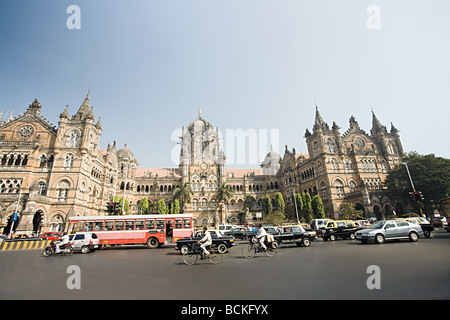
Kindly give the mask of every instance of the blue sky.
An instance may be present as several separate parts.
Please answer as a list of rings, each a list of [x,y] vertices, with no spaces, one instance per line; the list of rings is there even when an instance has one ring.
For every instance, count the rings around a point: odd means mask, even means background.
[[[199,0],[128,0],[65,1],[59,0],[25,1],[2,0],[0,5],[0,111],[22,114],[36,97],[44,107],[40,113],[55,125],[67,104],[71,115],[77,111],[90,87],[90,101],[97,119],[100,115],[103,128],[100,149],[116,139],[119,149],[126,143],[143,167],[175,167],[171,155],[176,143],[172,138],[174,130],[186,126],[197,117],[197,107],[202,108],[202,116],[224,133],[227,129],[260,130],[278,130],[280,154],[286,144],[300,153],[306,153],[305,131],[313,126],[316,101],[323,118],[331,125],[334,120],[341,128],[341,134],[347,130],[349,116],[354,115],[363,130],[371,132],[371,107],[381,122],[389,128],[392,121],[399,130],[405,151],[416,151],[422,154],[432,153],[449,158],[450,44],[450,2],[445,0],[401,1],[330,0],[304,1],[231,0],[223,1]],[[69,30],[65,24],[69,16],[65,11],[74,3],[81,9],[81,30]],[[370,15],[366,10],[371,4],[380,8],[380,29],[370,31],[365,24]],[[247,163],[230,167],[257,168],[256,164]]]

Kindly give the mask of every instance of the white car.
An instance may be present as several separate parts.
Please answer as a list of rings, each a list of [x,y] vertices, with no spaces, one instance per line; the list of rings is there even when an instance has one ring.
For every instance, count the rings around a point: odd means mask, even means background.
[[[99,240],[96,234],[91,232],[77,232],[77,233],[69,235],[69,241],[74,243],[73,246],[74,251],[81,251],[81,253],[86,253],[95,251],[99,246]]]

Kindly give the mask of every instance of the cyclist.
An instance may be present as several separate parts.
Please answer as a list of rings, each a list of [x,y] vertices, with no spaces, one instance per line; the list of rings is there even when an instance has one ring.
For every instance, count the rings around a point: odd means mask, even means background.
[[[205,259],[205,257],[209,255],[209,253],[206,249],[206,247],[211,245],[212,244],[212,240],[211,235],[209,231],[207,231],[207,227],[205,226],[203,229],[204,233],[204,237],[198,241],[196,242],[199,243],[203,243],[199,246],[202,250],[203,254],[201,258],[201,259]]]
[[[265,242],[266,236],[267,234],[264,228],[263,229],[261,224],[258,225],[258,230],[256,236],[256,237],[259,241],[260,244],[264,251],[266,251],[267,248],[264,242]]]

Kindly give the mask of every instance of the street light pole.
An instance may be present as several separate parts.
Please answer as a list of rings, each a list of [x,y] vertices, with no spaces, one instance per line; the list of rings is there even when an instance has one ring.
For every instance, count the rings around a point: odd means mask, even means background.
[[[297,221],[298,225],[300,223],[299,220],[297,205],[295,193],[295,188],[293,188],[293,192],[294,202],[296,214]]]
[[[126,192],[127,181],[128,171],[128,166],[129,166],[128,162],[128,158],[123,159],[126,161],[126,171],[124,183],[124,187],[122,208],[122,215],[124,215],[125,196]]]
[[[414,196],[416,192],[416,190],[411,176],[407,162],[401,162],[405,165],[410,181],[413,191]],[[422,210],[422,205],[420,201],[416,201],[419,202],[419,210],[422,217],[425,217]]]

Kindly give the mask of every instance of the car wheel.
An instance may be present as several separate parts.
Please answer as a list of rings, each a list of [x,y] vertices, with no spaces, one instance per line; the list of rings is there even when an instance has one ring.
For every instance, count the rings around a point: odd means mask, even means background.
[[[82,254],[86,254],[86,253],[90,252],[89,247],[88,246],[84,246],[82,247],[81,248],[81,252]]]
[[[304,238],[302,241],[303,246],[308,247],[310,246],[311,242],[309,238]]]
[[[431,231],[427,230],[424,231],[424,236],[427,237],[431,237]]]
[[[337,239],[336,235],[330,235],[329,237],[330,241],[335,241]]]
[[[355,238],[355,234],[353,233],[351,233],[350,236],[349,236],[351,240],[354,240]]]
[[[182,254],[186,254],[189,250],[189,246],[187,245],[182,245],[180,249],[180,253]]]
[[[419,237],[417,233],[415,232],[411,232],[409,235],[409,237],[410,241],[415,242],[417,242],[419,239]]]
[[[384,242],[385,238],[384,237],[382,234],[377,234],[375,237],[375,242],[379,244],[385,243]]]
[[[218,244],[217,248],[218,252],[222,254],[226,252],[227,250],[227,246],[223,243],[219,243],[221,244]]]

